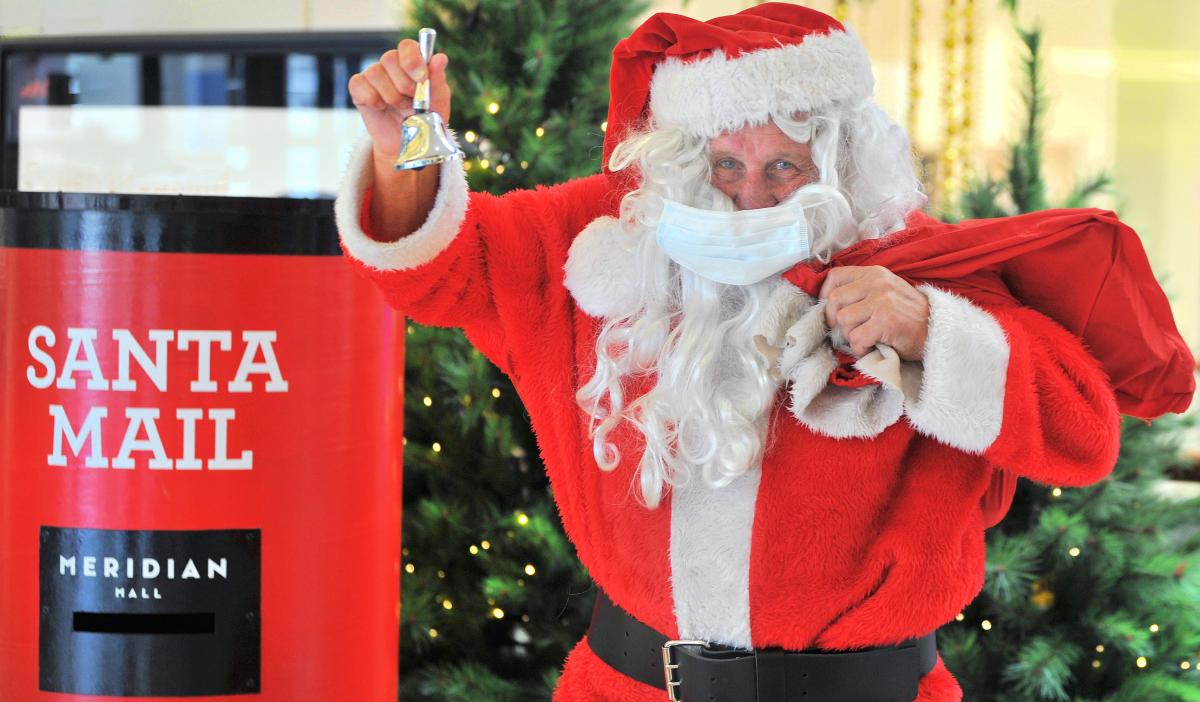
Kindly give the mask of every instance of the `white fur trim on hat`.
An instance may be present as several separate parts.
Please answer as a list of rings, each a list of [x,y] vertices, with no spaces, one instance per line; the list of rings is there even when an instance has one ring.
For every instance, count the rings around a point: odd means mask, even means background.
[[[993,316],[963,298],[929,285],[922,285],[918,288],[929,300],[930,312],[927,338],[924,350],[922,379],[919,396],[905,399],[905,412],[909,421],[917,431],[968,453],[981,454],[997,439],[1001,429],[1010,348],[1002,328]]]
[[[601,216],[590,223],[574,238],[564,268],[564,284],[580,309],[593,317],[606,319],[630,313],[640,299],[637,283],[636,240],[623,231],[618,220],[610,216]]]
[[[361,229],[359,219],[366,190],[373,182],[372,141],[367,137],[355,149],[335,202],[335,218],[341,239],[350,255],[371,267],[382,270],[401,270],[413,268],[430,261],[449,246],[465,218],[468,200],[467,181],[461,160],[446,161],[440,166],[439,185],[434,204],[424,224],[413,233],[391,242],[379,242],[366,235]]]
[[[720,49],[704,59],[687,62],[673,56],[657,66],[650,84],[650,112],[658,123],[679,127],[710,139],[748,124],[762,124],[775,113],[790,114],[808,111],[834,102],[858,100],[872,96],[874,80],[868,55],[857,35],[847,25],[846,30],[808,36],[802,43],[749,52],[730,59]]]

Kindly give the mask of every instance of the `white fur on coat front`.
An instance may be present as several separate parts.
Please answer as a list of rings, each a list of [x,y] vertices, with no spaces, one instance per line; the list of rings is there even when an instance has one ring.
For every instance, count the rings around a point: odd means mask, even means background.
[[[391,242],[376,241],[362,231],[359,219],[366,191],[373,184],[373,161],[372,142],[368,136],[356,147],[342,182],[335,204],[335,218],[341,240],[349,254],[372,268],[383,270],[401,270],[414,268],[430,261],[450,245],[465,218],[468,200],[467,182],[461,159],[446,161],[440,166],[439,185],[434,204],[424,224],[413,233]]]

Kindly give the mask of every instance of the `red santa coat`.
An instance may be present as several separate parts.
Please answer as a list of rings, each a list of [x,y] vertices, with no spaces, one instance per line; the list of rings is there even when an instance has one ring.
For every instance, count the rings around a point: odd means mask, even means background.
[[[673,490],[658,509],[648,511],[633,496],[641,435],[625,423],[610,436],[622,450],[622,463],[610,473],[596,467],[586,417],[573,398],[595,369],[595,344],[607,300],[622,295],[621,245],[612,222],[621,198],[602,175],[500,197],[468,192],[460,164],[445,164],[434,208],[422,229],[396,242],[375,241],[365,226],[371,175],[371,149],[365,143],[356,153],[335,207],[344,249],[395,307],[422,324],[462,327],[471,342],[511,378],[530,415],[567,535],[594,580],[621,607],[669,637],[706,639],[735,645],[838,649],[890,644],[927,633],[951,620],[981,591],[986,553],[981,501],[998,467],[1048,485],[1083,486],[1104,478],[1116,463],[1120,416],[1103,371],[1072,334],[1036,311],[1007,305],[989,308],[926,286],[932,308],[920,399],[903,398],[903,417],[870,436],[837,438],[839,425],[863,419],[840,411],[813,412],[804,423],[786,409],[784,392],[772,420],[775,437],[760,466],[726,488]],[[600,662],[582,639],[567,659],[555,700],[661,700],[663,693],[631,680]],[[918,701],[960,701],[961,689],[940,660],[921,681]],[[822,407],[843,406],[862,395],[845,395]],[[841,388],[851,394],[872,388]]]

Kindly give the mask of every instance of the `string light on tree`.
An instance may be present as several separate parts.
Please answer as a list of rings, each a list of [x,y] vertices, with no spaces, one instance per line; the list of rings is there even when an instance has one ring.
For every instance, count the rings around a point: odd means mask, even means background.
[[[405,565],[405,572],[411,574],[415,572],[415,566],[411,563],[409,563]]]
[[[1141,656],[1137,658],[1136,664],[1138,668],[1143,668],[1147,667],[1148,663],[1148,658]]]
[[[442,448],[440,443],[438,442],[434,442],[431,447],[434,452],[436,453],[440,453]]]
[[[528,575],[532,576],[536,574],[536,570],[535,566],[531,564],[527,564],[524,569],[524,572]]]
[[[1051,492],[1051,495],[1055,498],[1060,498],[1062,494],[1062,490],[1058,487],[1054,487]]]
[[[990,631],[992,628],[992,624],[990,620],[984,619],[981,623],[981,628],[986,631]]]
[[[500,390],[497,388],[493,388],[491,392],[493,398],[499,398],[501,394]]]
[[[501,619],[505,616],[503,610],[497,607],[492,610],[492,615],[497,619]]]
[[[432,405],[432,398],[429,396],[425,396],[422,401],[425,407],[431,407]]]
[[[527,526],[529,522],[528,516],[524,513],[518,513],[517,517],[517,521],[519,525],[523,526]]]
[[[452,610],[453,606],[452,602],[448,597],[442,601],[442,605],[445,610]]]
[[[538,126],[535,131],[535,135],[539,138],[543,137],[545,133],[545,128]]]
[[[438,632],[436,628],[430,628],[428,632],[431,639],[432,638],[437,638],[438,636]]]
[[[1149,626],[1149,630],[1153,633],[1157,633],[1159,631],[1159,627],[1160,626],[1155,623]]]
[[[1078,547],[1071,547],[1068,552],[1071,557],[1078,557],[1082,551]]]
[[[490,541],[486,540],[482,540],[480,546],[481,544],[482,549],[486,550],[490,548]]]
[[[479,547],[473,544],[468,549],[472,556],[473,555],[477,555],[479,552]]]
[[[500,110],[500,105],[496,102],[493,101],[488,104],[487,109],[488,113],[493,115],[497,114]]]
[[[464,133],[465,140],[469,143],[474,143],[477,139],[477,134],[473,131],[469,130]]]
[[[1105,647],[1101,644],[1097,644],[1095,648],[1096,652],[1098,653],[1102,653],[1105,651]]]

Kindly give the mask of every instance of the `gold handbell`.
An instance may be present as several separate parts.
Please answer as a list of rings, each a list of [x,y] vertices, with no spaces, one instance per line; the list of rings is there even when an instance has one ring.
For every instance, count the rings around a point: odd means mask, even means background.
[[[401,124],[402,134],[400,153],[394,164],[396,170],[422,169],[426,166],[439,164],[448,160],[462,159],[464,154],[456,145],[440,115],[430,110],[429,91],[429,78],[417,84],[413,100],[414,113]],[[437,32],[431,28],[422,28],[419,33],[419,42],[422,56],[427,66],[432,56]]]

